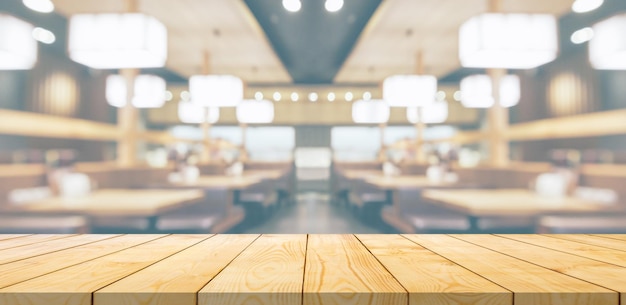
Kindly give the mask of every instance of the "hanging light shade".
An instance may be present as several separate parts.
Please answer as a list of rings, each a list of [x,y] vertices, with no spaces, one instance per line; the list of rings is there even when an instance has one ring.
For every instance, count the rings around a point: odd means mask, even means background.
[[[626,70],[626,14],[620,14],[600,22],[593,26],[594,37],[589,44],[589,55],[592,66],[597,69],[612,70]]]
[[[352,118],[355,123],[364,124],[376,124],[387,123],[389,119],[390,115],[390,106],[386,101],[382,100],[360,100],[353,103],[352,108]]]
[[[164,25],[155,18],[142,14],[135,13],[131,14],[79,14],[71,17],[69,27],[69,55],[72,60],[92,68],[101,69],[142,68],[149,68],[164,67],[167,56],[167,31]]]
[[[492,80],[488,75],[473,75],[462,79],[460,87],[461,87],[461,102],[465,108],[489,108],[493,106],[495,102],[493,97]],[[521,97],[520,80],[518,76],[514,75],[506,75],[500,79],[500,95],[499,97],[501,106],[507,108],[517,105]]]
[[[236,115],[238,122],[246,124],[263,124],[272,123],[274,118],[274,104],[267,100],[244,100],[237,106],[236,111]]]
[[[134,85],[134,96],[132,100],[132,105],[137,108],[160,108],[166,103],[166,81],[159,77],[152,75],[140,75],[135,78]],[[120,108],[126,106],[127,102],[127,86],[125,78],[120,75],[111,75],[107,77],[106,90],[106,94],[107,102],[112,106]]]
[[[205,120],[205,113],[206,107],[200,106],[191,102],[187,101],[181,101],[178,105],[178,116],[180,121],[184,123],[191,124],[202,124]],[[208,113],[208,123],[213,124],[217,123],[220,116],[220,112],[219,108],[215,107],[210,107]]]
[[[448,117],[448,103],[445,101],[438,101],[429,105],[421,107],[420,112],[420,116],[418,117],[418,107],[410,107],[406,109],[407,120],[413,124],[421,122],[425,124],[437,124],[442,123],[446,121]]]
[[[459,36],[459,57],[463,67],[482,68],[531,69],[552,61],[556,58],[558,51],[557,22],[554,16],[542,14],[511,14],[485,13],[472,18],[461,26]]]
[[[191,77],[189,89],[191,97],[191,101],[196,104],[208,107],[236,107],[243,99],[243,82],[240,78],[230,75],[197,75]]]
[[[392,107],[414,107],[427,105],[433,102],[437,91],[437,81],[436,77],[428,75],[394,75],[386,78],[383,83],[383,99]]]
[[[37,43],[32,37],[34,26],[22,20],[9,15],[0,13],[0,70],[20,70],[31,69],[35,64],[37,60]]]

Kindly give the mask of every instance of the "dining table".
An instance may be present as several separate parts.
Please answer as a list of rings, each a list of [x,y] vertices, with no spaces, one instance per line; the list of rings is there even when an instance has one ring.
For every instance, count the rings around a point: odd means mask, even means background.
[[[81,215],[88,218],[105,217],[140,217],[148,219],[150,229],[155,229],[157,219],[160,215],[198,202],[204,199],[204,192],[196,190],[148,189],[98,189],[85,195],[69,197],[57,196],[29,201],[19,204],[10,205],[4,208],[4,213],[35,214],[47,214]]]
[[[476,229],[478,220],[483,217],[526,217],[535,218],[545,215],[576,215],[626,212],[624,206],[617,203],[609,203],[567,195],[563,196],[549,196],[541,195],[534,191],[527,189],[448,189],[444,190],[425,190],[422,194],[422,199],[431,203],[468,215],[472,229]]]

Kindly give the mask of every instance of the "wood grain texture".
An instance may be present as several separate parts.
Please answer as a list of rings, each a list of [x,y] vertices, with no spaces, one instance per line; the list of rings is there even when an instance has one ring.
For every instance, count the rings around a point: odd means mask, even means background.
[[[248,304],[271,305],[302,305],[302,281],[304,274],[305,255],[307,239],[307,235],[263,235],[255,241],[229,265],[199,292],[198,305],[223,304]]]
[[[75,213],[96,216],[153,216],[196,202],[204,197],[204,193],[199,190],[163,190],[141,189],[106,189],[104,190],[97,190],[84,197],[70,198],[55,197],[36,201],[14,208],[23,211],[30,212],[61,213]]]
[[[563,239],[539,235],[515,235],[511,234],[505,236],[508,238],[554,250],[560,251],[589,258],[608,263],[614,264],[618,266],[626,267],[626,252],[620,251],[611,251],[607,248]]]
[[[408,300],[407,292],[397,281],[369,252],[353,235],[310,235],[308,241],[303,291],[304,295],[303,305],[332,304],[368,304],[372,305],[395,304],[407,304]]]
[[[0,250],[0,265],[23,259],[57,251],[106,239],[114,237],[117,235],[107,235],[103,234],[101,235],[76,235],[65,238],[52,240],[45,242],[32,244],[8,249]]]
[[[65,235],[43,234],[38,234],[36,235],[32,235],[20,238],[10,239],[0,241],[0,249],[8,249],[32,244],[36,244],[47,241],[58,239],[67,238],[73,235]]]
[[[615,239],[626,241],[626,234],[592,234],[595,236],[606,238]]]
[[[596,202],[572,197],[558,198],[543,197],[529,190],[521,189],[463,189],[459,190],[427,190],[423,192],[422,197],[424,199],[450,209],[477,216],[534,216],[549,213],[585,213],[616,210],[622,210],[623,208],[619,206],[608,206],[604,204]]]
[[[455,238],[450,236],[436,235],[404,235],[409,239],[428,249],[509,290],[514,293],[514,304],[613,304],[618,305],[618,294],[605,288],[541,267]]]
[[[5,240],[18,238],[23,237],[31,236],[33,234],[0,234],[0,241]]]
[[[116,281],[197,243],[209,237],[205,235],[171,235],[158,240],[149,242],[70,267],[14,285],[0,289],[0,304],[26,304],[69,305],[90,305],[92,300],[92,293]]]
[[[603,247],[615,250],[626,251],[626,239],[622,239],[616,238],[612,235],[594,235],[572,234],[555,234],[553,235],[545,235],[551,237],[564,239],[578,242],[591,245]]]
[[[621,293],[622,297],[626,291],[626,268],[571,254],[547,249],[498,236],[488,235],[454,235],[454,237],[531,263],[604,287]],[[626,300],[622,299],[621,304],[626,304]]]
[[[97,242],[35,257],[6,264],[1,266],[0,279],[0,288],[6,287],[36,277],[88,261],[153,240],[163,237],[165,235],[126,235]]]
[[[211,280],[252,242],[256,239],[259,235],[218,235],[201,242],[123,279],[97,291],[94,295],[94,305],[118,304],[171,305],[197,305],[196,293]]]
[[[460,304],[491,305],[502,304],[513,304],[513,294],[509,291],[462,267],[398,235],[355,235],[366,247],[399,282],[409,292],[409,305],[425,304],[433,305]]]

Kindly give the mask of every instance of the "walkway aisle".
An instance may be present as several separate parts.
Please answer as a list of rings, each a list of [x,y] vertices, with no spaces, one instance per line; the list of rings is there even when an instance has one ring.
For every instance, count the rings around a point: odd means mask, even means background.
[[[344,208],[330,204],[328,195],[323,193],[303,193],[298,196],[296,205],[281,208],[277,213],[264,223],[259,226],[249,229],[243,233],[287,234],[372,234],[383,233],[372,227],[368,227],[353,216]]]

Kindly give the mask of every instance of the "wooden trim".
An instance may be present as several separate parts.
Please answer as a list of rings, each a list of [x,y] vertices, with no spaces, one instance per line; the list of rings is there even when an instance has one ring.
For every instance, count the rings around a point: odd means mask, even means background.
[[[86,120],[31,112],[19,111],[4,109],[0,109],[0,134],[35,137],[50,138],[75,139],[99,141],[117,141],[123,137],[122,133],[117,125]],[[175,138],[166,132],[156,131],[145,131],[137,133],[137,138],[150,143],[166,144],[176,142],[195,142],[191,140]]]

